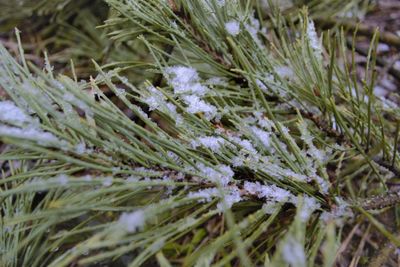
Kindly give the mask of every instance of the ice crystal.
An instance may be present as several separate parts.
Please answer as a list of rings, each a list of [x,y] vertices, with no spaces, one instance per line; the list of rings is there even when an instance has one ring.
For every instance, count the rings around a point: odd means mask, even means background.
[[[188,198],[198,198],[200,202],[210,202],[213,198],[218,196],[219,194],[218,189],[216,188],[205,188],[207,189],[203,189],[196,192],[191,192],[188,194]]]
[[[164,98],[163,94],[154,87],[152,86],[150,86],[146,88],[148,93],[150,94],[150,95],[142,100],[149,106],[149,110],[155,110],[159,108],[160,106],[164,105]]]
[[[56,146],[61,147],[65,146],[65,142],[60,141],[57,137],[52,134],[51,133],[42,131],[42,130],[31,127],[26,128],[22,129],[21,128],[5,126],[4,125],[0,125],[0,135],[3,136],[8,136],[14,138],[24,139],[26,140],[35,141],[39,144],[45,146]]]
[[[56,177],[56,178],[59,184],[63,185],[67,185],[69,180],[68,176],[64,174],[61,174]]]
[[[266,198],[267,200],[282,203],[291,201],[293,199],[293,195],[288,191],[284,189],[280,188],[275,185],[262,185],[258,182],[253,182],[245,181],[243,188],[250,194],[253,195],[257,196],[259,198]]]
[[[13,102],[9,101],[0,101],[0,121],[17,126],[22,126],[24,125],[32,122],[32,118],[30,116],[26,115],[24,111],[15,105]]]
[[[224,139],[220,137],[208,136],[203,136],[205,137],[200,137],[195,140],[192,141],[191,144],[193,148],[196,148],[201,145],[207,148],[208,148],[214,152],[215,152],[219,151],[222,145],[223,145],[225,141]]]
[[[238,137],[233,136],[229,136],[229,140],[234,143],[235,143],[240,146],[244,148],[246,152],[253,154],[257,154],[257,150],[255,149],[253,145],[250,141],[246,139],[242,139]]]
[[[244,25],[246,30],[247,31],[258,46],[262,47],[264,46],[258,35],[258,34],[260,31],[265,34],[266,32],[266,28],[261,28],[261,26],[259,20],[254,17],[254,12],[250,17],[248,23]]]
[[[290,67],[286,66],[277,66],[279,67],[275,67],[274,70],[277,74],[278,75],[282,78],[287,78],[289,79],[293,77],[294,73],[292,69]]]
[[[232,187],[228,189],[226,193],[225,191],[222,197],[224,198],[223,199],[221,202],[217,204],[217,209],[224,212],[225,208],[230,209],[233,205],[234,204],[241,201],[242,199],[239,189],[236,187]]]
[[[240,25],[238,21],[232,20],[225,23],[225,28],[228,33],[233,36],[237,36],[240,32]]]
[[[204,113],[206,119],[210,120],[216,116],[217,111],[216,107],[212,105],[207,103],[199,97],[195,95],[190,95],[183,97],[184,100],[188,106],[187,108],[187,112],[194,114],[199,113]]]
[[[75,152],[80,155],[84,154],[86,151],[86,144],[83,142],[81,142],[75,146]]]
[[[319,39],[315,29],[314,22],[311,20],[310,19],[307,25],[307,35],[309,42],[310,46],[319,58],[322,54],[322,48],[320,39]]]
[[[191,192],[188,194],[188,198],[191,198],[200,199],[197,201],[202,202],[211,202],[213,198],[218,198],[222,200],[217,204],[217,210],[221,211],[221,212],[225,210],[225,207],[229,209],[234,204],[241,201],[242,199],[239,189],[235,186],[231,186],[233,187],[226,187],[221,190],[223,191],[220,191],[216,188],[208,188],[200,190],[196,192]]]
[[[266,148],[269,148],[271,144],[270,141],[270,133],[263,130],[255,126],[252,126],[251,129],[253,133],[261,142]]]
[[[202,176],[209,180],[213,182],[218,183],[224,186],[228,185],[228,183],[232,181],[234,174],[234,173],[230,167],[226,165],[221,164],[213,167],[208,167],[201,163],[197,164],[197,167],[200,171]]]
[[[269,203],[264,203],[262,207],[262,210],[267,214],[272,214],[276,211],[278,207],[276,202],[267,202]]]
[[[144,226],[145,222],[145,214],[143,210],[139,210],[129,213],[124,213],[120,216],[119,220],[119,224],[128,232],[132,232],[131,233],[135,232],[139,230]]]
[[[174,67],[169,67],[165,69],[165,73],[167,77],[168,82],[174,88],[174,93],[178,95],[181,94],[193,94],[198,96],[202,96],[206,94],[209,90],[206,86],[204,86],[200,83],[200,79],[196,69],[190,67],[182,66],[172,66]]]
[[[113,178],[111,177],[105,177],[102,182],[102,185],[106,187],[107,187],[111,186],[113,182]]]
[[[317,202],[315,198],[307,196],[306,195],[303,199],[303,204],[299,214],[301,221],[306,222],[314,211],[320,208],[320,204]]]
[[[282,249],[282,255],[285,262],[291,266],[298,266],[298,267],[302,266],[306,266],[306,257],[304,249],[302,245],[297,240],[290,236],[286,241],[283,246]]]

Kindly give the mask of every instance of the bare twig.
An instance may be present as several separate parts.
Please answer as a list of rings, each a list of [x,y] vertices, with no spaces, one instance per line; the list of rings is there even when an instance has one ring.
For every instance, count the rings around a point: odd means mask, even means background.
[[[359,200],[360,204],[363,209],[368,210],[380,209],[393,206],[399,203],[400,203],[400,193],[398,192],[391,192],[384,196],[378,195],[380,196],[375,196],[367,199]]]

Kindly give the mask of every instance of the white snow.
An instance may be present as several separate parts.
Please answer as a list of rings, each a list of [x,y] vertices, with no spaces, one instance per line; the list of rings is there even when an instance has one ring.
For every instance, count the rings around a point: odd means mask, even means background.
[[[205,137],[200,137],[192,141],[191,144],[193,148],[197,148],[197,147],[202,145],[203,146],[210,149],[210,150],[214,152],[218,152],[223,144],[225,143],[225,140],[224,139],[220,137],[208,136],[203,136]]]
[[[86,144],[83,142],[78,143],[75,147],[75,152],[80,155],[84,154],[86,151]]]
[[[262,143],[266,148],[269,148],[271,144],[270,141],[270,133],[263,130],[255,126],[252,126],[251,129],[253,133]]]
[[[283,203],[291,201],[294,197],[290,192],[284,189],[280,188],[275,185],[262,185],[258,182],[253,182],[245,181],[244,186],[243,188],[250,194],[258,197],[259,198],[265,198],[270,201],[278,202],[279,203]]]
[[[220,198],[221,200],[217,205],[217,209],[221,212],[225,210],[224,207],[228,208],[228,209],[232,207],[232,205],[242,200],[239,189],[235,186],[231,186],[233,187],[225,187],[223,190],[222,195],[221,192],[216,188],[208,188],[200,190],[196,192],[191,192],[188,194],[188,198],[194,198],[199,199],[199,202],[211,202],[213,198]]]
[[[22,126],[31,122],[32,122],[32,118],[30,116],[26,115],[24,111],[15,105],[13,102],[9,101],[0,101],[0,120],[7,123],[17,126]]]
[[[281,78],[289,78],[289,79],[293,77],[294,76],[294,72],[293,71],[290,67],[286,66],[277,66],[279,67],[275,67],[274,70]]]
[[[234,204],[241,201],[242,200],[239,189],[236,187],[231,187],[233,188],[229,188],[228,192],[224,193],[223,197],[223,201],[217,204],[217,209],[221,211],[224,211],[226,206],[227,209],[230,209],[233,205]]]
[[[111,186],[113,182],[113,178],[111,177],[105,177],[102,182],[102,185],[106,187],[107,187]]]
[[[210,78],[205,82],[209,85],[214,85],[227,86],[228,84],[227,80],[225,78],[221,77],[214,77]]]
[[[262,42],[258,36],[258,33],[261,32],[265,34],[266,34],[267,31],[265,27],[261,27],[259,20],[254,17],[254,12],[249,18],[249,22],[244,25],[244,26],[246,30],[251,36],[252,38],[259,47],[263,47],[264,46]]]
[[[139,230],[144,226],[145,222],[145,214],[143,210],[139,210],[129,213],[124,213],[120,216],[119,220],[119,224],[128,232],[132,232],[131,233],[135,232]]]
[[[256,79],[256,83],[257,85],[262,91],[267,93],[268,92],[268,88],[266,86],[260,79]]]
[[[219,196],[219,193],[217,188],[205,188],[207,189],[203,189],[196,192],[191,192],[188,194],[188,198],[197,198],[201,199],[198,201],[203,202],[209,202],[215,197]]]
[[[267,214],[272,214],[276,211],[277,207],[277,204],[274,202],[267,202],[269,203],[264,203],[262,207],[262,210]]]
[[[378,97],[386,97],[386,96],[389,92],[388,90],[380,86],[375,86],[373,90],[374,95]]]
[[[225,28],[228,33],[233,36],[237,36],[240,32],[240,25],[238,21],[232,20],[225,23]]]
[[[56,178],[59,184],[63,185],[67,185],[69,180],[68,176],[64,174],[61,174],[56,177]]]
[[[42,131],[42,130],[31,127],[25,128],[23,129],[15,127],[11,127],[2,125],[0,125],[0,135],[3,136],[7,136],[13,138],[26,139],[24,140],[36,141],[37,143],[45,146],[49,145],[61,146],[66,145],[51,133]]]
[[[309,41],[310,46],[314,51],[319,58],[322,54],[322,48],[320,39],[319,39],[315,29],[314,22],[311,20],[310,19],[307,25],[307,34]]]
[[[152,86],[150,86],[146,88],[148,93],[150,94],[150,95],[142,100],[149,106],[149,111],[158,109],[165,104],[164,102],[164,98],[163,94],[154,87]]]
[[[230,136],[228,137],[231,142],[235,143],[240,146],[244,148],[247,155],[247,153],[253,154],[257,154],[257,150],[255,149],[253,145],[250,141],[246,139],[242,139],[238,137],[232,136]]]
[[[187,108],[187,112],[194,114],[199,113],[204,113],[205,117],[210,120],[216,116],[217,109],[216,107],[212,105],[207,103],[199,97],[195,95],[189,95],[183,97],[184,100],[188,106]]]
[[[169,67],[165,69],[165,73],[167,77],[168,82],[174,89],[174,94],[183,94],[192,93],[196,95],[201,96],[207,93],[209,89],[207,87],[200,84],[200,79],[196,69],[190,67],[182,66],[172,66],[174,67]]]
[[[316,210],[320,208],[320,204],[317,202],[315,198],[307,196],[306,195],[303,199],[303,205],[299,214],[301,221],[306,222],[310,217],[312,213]]]
[[[303,247],[297,240],[290,236],[286,241],[283,246],[282,249],[282,255],[285,262],[291,266],[301,267],[306,266],[306,257],[305,252]]]
[[[221,184],[222,186],[226,186],[232,181],[234,174],[234,173],[230,167],[226,165],[221,164],[213,167],[208,167],[201,163],[196,164],[198,170],[199,170],[202,177],[205,178],[210,181]]]

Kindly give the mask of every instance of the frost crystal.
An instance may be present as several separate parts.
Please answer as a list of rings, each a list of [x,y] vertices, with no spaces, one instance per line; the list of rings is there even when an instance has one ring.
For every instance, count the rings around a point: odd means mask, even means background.
[[[154,87],[153,86],[149,86],[148,88],[147,86],[147,91],[151,94],[148,97],[143,99],[145,103],[149,106],[149,110],[155,110],[159,108],[160,106],[164,105],[164,98],[163,94]]]
[[[222,199],[222,201],[217,204],[217,209],[220,211],[225,211],[224,207],[228,208],[228,209],[232,207],[232,205],[242,200],[239,189],[237,187],[233,186],[234,187],[224,188],[222,194],[221,193],[217,188],[209,188],[197,191],[198,192],[191,192],[188,194],[188,198],[199,198],[199,202],[211,202],[213,198],[217,197]]]
[[[231,162],[234,167],[244,166],[243,165],[244,163],[244,159],[243,158],[238,156],[239,157],[234,157]]]
[[[85,175],[81,177],[84,181],[89,182],[93,180],[91,179],[93,179],[91,175]]]
[[[262,207],[262,210],[267,214],[273,214],[277,209],[278,208],[276,203],[274,202],[267,202],[269,203],[264,203]]]
[[[205,82],[209,85],[216,85],[227,86],[228,84],[226,80],[224,78],[220,77],[213,77],[209,79]]]
[[[274,185],[262,185],[258,182],[252,183],[254,182],[251,182],[245,181],[243,189],[244,188],[249,194],[257,196],[259,198],[266,198],[267,200],[282,203],[291,201],[295,198],[294,197],[290,192],[284,189],[278,187]]]
[[[245,28],[247,31],[251,36],[258,46],[263,47],[262,41],[260,40],[258,36],[258,33],[261,29],[261,32],[266,33],[266,28],[261,28],[260,22],[254,16],[254,14],[253,13],[248,24],[245,25]]]
[[[201,97],[210,92],[209,88],[200,83],[200,78],[195,68],[183,66],[174,66],[166,68],[164,72],[169,84],[173,87],[175,95],[180,96],[187,105],[186,111],[193,114],[200,113],[204,113],[206,119],[210,120],[216,117],[217,113],[217,109],[216,107],[205,102]],[[167,106],[169,113],[175,118],[177,125],[184,120],[176,111],[176,107]],[[158,97],[147,99],[147,102],[155,109],[162,105]]]
[[[170,103],[166,103],[166,107],[169,112],[169,114],[175,121],[176,125],[180,125],[182,124],[184,119],[183,118],[176,110],[177,108],[174,104]]]
[[[257,79],[256,78],[256,83],[257,85],[262,91],[266,93],[268,92],[268,88],[267,87],[261,80]]]
[[[240,26],[239,22],[235,21],[236,20],[232,20],[225,23],[225,28],[228,33],[233,36],[235,36],[239,34],[240,30]]]
[[[265,118],[261,112],[257,113],[255,113],[255,115],[258,120],[257,124],[261,127],[267,130],[267,131],[271,131],[274,126],[275,128],[275,123],[267,118]]]
[[[39,144],[45,146],[53,145],[54,146],[59,146],[61,147],[65,145],[64,142],[62,142],[56,137],[52,134],[48,132],[45,132],[39,129],[33,128],[32,127],[28,128],[21,129],[16,127],[2,126],[0,126],[0,135],[3,136],[8,136],[14,138],[18,138],[28,140],[35,141]]]
[[[266,148],[269,148],[270,146],[270,133],[267,132],[255,126],[254,125],[251,129],[254,134],[262,143]]]
[[[86,146],[84,142],[82,142],[78,144],[75,147],[75,152],[80,155],[84,154],[86,151]]]
[[[113,182],[113,178],[111,177],[107,177],[102,181],[102,185],[106,187],[107,187],[111,186]]]
[[[290,67],[286,66],[278,66],[280,67],[275,67],[274,70],[281,78],[289,78],[289,79],[293,77],[294,73],[292,69]]]
[[[230,167],[226,165],[219,165],[215,166],[215,169],[210,167],[208,167],[203,164],[199,163],[198,165],[197,163],[197,167],[201,172],[202,176],[206,177],[207,178],[211,181],[216,183],[220,183],[222,186],[226,186],[233,179],[234,173]]]
[[[219,7],[223,7],[225,4],[225,0],[217,0],[217,3]]]
[[[325,222],[327,222],[330,220],[335,220],[336,225],[342,225],[344,217],[345,218],[355,216],[349,207],[348,203],[345,201],[340,197],[336,197],[335,199],[337,203],[337,205],[333,208],[331,212],[328,212],[324,211],[319,218]]]
[[[297,240],[292,237],[289,237],[283,246],[282,251],[282,255],[285,262],[291,266],[298,266],[298,267],[302,266],[306,266],[306,257],[303,246]]]
[[[180,66],[172,66],[174,67],[169,67],[165,69],[165,74],[166,72],[167,79],[170,84],[174,89],[174,94],[181,94],[192,93],[199,96],[206,94],[209,89],[207,87],[200,84],[200,79],[196,69],[190,67]]]
[[[32,118],[29,116],[25,114],[25,112],[15,105],[13,102],[9,101],[0,101],[0,120],[7,123],[17,126],[22,126],[25,124],[32,122]]]
[[[222,138],[220,137],[206,136],[204,137],[200,137],[196,140],[193,140],[191,143],[192,147],[195,148],[196,148],[201,145],[207,148],[208,148],[214,152],[215,152],[219,151],[222,145],[224,144],[225,140]]]
[[[229,188],[228,192],[224,193],[223,197],[223,201],[217,204],[217,209],[221,211],[225,210],[225,206],[228,209],[230,209],[233,205],[234,204],[241,201],[242,200],[239,189],[236,187],[231,187],[233,188]]]
[[[203,112],[204,113],[206,118],[210,120],[211,119],[215,117],[216,115],[217,110],[215,106],[209,104],[199,98],[198,96],[194,95],[188,95],[190,96],[186,96],[183,98],[187,105],[188,105],[187,110],[187,112],[194,114]]]
[[[239,137],[229,136],[229,140],[238,145],[239,145],[245,149],[245,151],[250,153],[251,154],[257,154],[257,150],[255,149],[253,145],[249,140],[245,139],[240,139]]]
[[[323,162],[326,157],[325,153],[322,151],[316,148],[313,142],[314,137],[311,135],[307,128],[307,124],[304,122],[303,122],[299,124],[299,127],[298,127],[301,133],[301,139],[306,143],[309,148],[309,150],[307,151],[313,158],[314,159],[319,162]]]
[[[59,183],[59,184],[63,185],[67,185],[69,180],[68,176],[64,174],[61,174],[56,177],[56,178]]]
[[[217,197],[219,194],[218,189],[216,188],[206,188],[208,189],[203,189],[196,192],[191,192],[188,194],[188,198],[197,198],[201,199],[198,201],[203,202],[209,202],[211,201],[213,197]]]
[[[307,28],[307,34],[309,41],[310,46],[314,51],[319,58],[322,54],[322,47],[320,41],[320,40],[317,35],[315,28],[314,23],[311,19],[308,23]]]
[[[320,208],[320,204],[317,202],[315,198],[306,196],[303,199],[303,205],[300,212],[300,217],[301,221],[306,222],[314,211]]]
[[[120,216],[119,220],[119,224],[128,232],[132,232],[131,233],[135,232],[143,227],[145,222],[145,214],[143,210],[138,210],[131,213],[124,213]]]
[[[116,88],[116,96],[126,95],[124,94],[126,94],[126,90],[122,88]]]
[[[66,93],[65,93],[63,97],[65,101],[66,101],[72,105],[76,106],[77,107],[86,113],[87,115],[92,116],[93,114],[93,112],[89,106],[83,101],[79,99],[72,94],[68,92]]]

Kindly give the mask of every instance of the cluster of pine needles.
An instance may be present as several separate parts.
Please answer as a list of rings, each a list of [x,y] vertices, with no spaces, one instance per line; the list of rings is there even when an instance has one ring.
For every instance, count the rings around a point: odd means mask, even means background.
[[[373,93],[379,76],[377,51],[381,33],[377,30],[370,32],[366,61],[361,75],[356,61],[357,27],[349,29],[331,21],[356,21],[374,7],[374,1],[358,0],[291,1],[255,0],[30,0],[0,1],[0,138],[1,142],[0,215],[0,267],[71,266],[328,266],[397,266],[399,253],[400,197],[398,186],[400,175],[399,102]],[[330,26],[323,26],[328,17]]]

